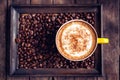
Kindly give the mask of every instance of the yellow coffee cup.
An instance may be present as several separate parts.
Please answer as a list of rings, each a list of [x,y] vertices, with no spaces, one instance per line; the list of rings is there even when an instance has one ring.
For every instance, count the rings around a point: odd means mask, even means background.
[[[65,23],[61,26],[57,32],[55,40],[56,42],[56,46],[60,54],[65,58],[72,61],[81,61],[86,59],[92,55],[96,49],[97,45],[100,44],[105,44],[109,43],[109,39],[107,38],[98,38],[98,35],[94,27],[89,23],[83,20],[79,19],[73,19],[75,20],[71,20]]]

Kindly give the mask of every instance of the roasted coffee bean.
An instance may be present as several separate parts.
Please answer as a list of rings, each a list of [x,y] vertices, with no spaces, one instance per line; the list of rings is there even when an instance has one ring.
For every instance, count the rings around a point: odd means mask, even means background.
[[[75,12],[69,13],[69,12],[67,13],[44,13],[26,14],[20,14],[19,21],[19,27],[17,35],[15,39],[16,44],[18,45],[17,51],[18,51],[17,53],[19,61],[19,66],[18,68],[30,69],[43,68],[71,68],[69,69],[83,68],[90,69],[95,67],[95,57],[94,55],[87,59],[83,61],[76,61],[78,62],[66,60],[65,58],[61,56],[57,50],[55,43],[55,37],[56,33],[60,27],[61,25],[70,20],[75,19],[82,19],[88,22],[94,26],[95,24],[95,13],[93,12],[81,12],[73,13]]]
[[[15,41],[18,45],[21,41],[19,38],[16,38]]]
[[[43,66],[43,64],[41,63],[39,65],[41,69]]]
[[[92,17],[90,14],[90,13],[85,14],[87,15],[87,19],[91,19]]]

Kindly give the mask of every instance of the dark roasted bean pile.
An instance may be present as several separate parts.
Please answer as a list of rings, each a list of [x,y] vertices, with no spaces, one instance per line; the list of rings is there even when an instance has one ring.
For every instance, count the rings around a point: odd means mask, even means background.
[[[15,41],[17,45],[18,63],[18,68],[30,69],[43,68],[71,68],[69,69],[83,68],[90,69],[95,67],[95,62],[94,64],[95,57],[94,55],[87,59],[83,61],[71,61],[67,60],[60,55],[56,48],[55,42],[55,38],[57,30],[59,29],[61,25],[67,21],[74,19],[82,19],[89,22],[90,23],[94,26],[95,24],[95,13],[87,12],[81,12],[77,13],[44,13],[26,14],[20,14],[19,20],[19,24],[18,31]]]

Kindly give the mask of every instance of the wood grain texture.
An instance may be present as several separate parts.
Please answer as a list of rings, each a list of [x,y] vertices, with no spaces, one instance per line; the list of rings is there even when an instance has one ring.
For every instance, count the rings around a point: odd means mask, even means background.
[[[120,40],[120,5],[119,6],[119,13],[118,11],[119,19],[119,25],[118,23],[119,27],[118,25],[119,29],[119,42]],[[119,80],[120,80],[120,41],[119,43]],[[119,4],[120,4],[120,0],[119,1],[118,5]]]
[[[97,77],[75,77],[75,80],[97,80]]]
[[[119,80],[120,80],[120,55],[119,57]],[[119,17],[119,19],[120,19],[120,18]]]
[[[53,80],[49,77],[39,77],[35,76],[37,77],[30,77],[30,80]]]
[[[13,0],[12,3],[15,4],[30,4],[30,0]]]
[[[119,35],[118,37],[119,31],[118,32],[119,28],[118,30],[119,17],[116,15],[120,15],[118,13],[118,0],[114,1],[110,0],[104,1],[106,0],[101,0],[101,2],[103,5],[103,33],[104,35],[102,36],[107,37],[110,39],[110,43],[106,45],[103,46],[103,58],[104,66],[105,78],[102,79],[98,78],[98,80],[110,80],[114,78],[116,78],[113,80],[118,80],[119,66],[118,68],[119,64],[118,66],[119,59],[119,57],[118,53],[119,55],[118,49],[119,51],[119,43],[118,45],[119,39]],[[112,75],[113,74],[115,75]]]
[[[87,79],[85,80],[97,80],[97,77],[87,77]]]
[[[65,80],[75,80],[75,77],[66,77]]]
[[[75,80],[87,80],[87,77],[75,77]]]
[[[9,18],[6,18],[6,11],[5,13],[6,7],[6,2],[8,2],[8,9],[10,4],[11,6],[11,0],[0,0],[0,33],[0,80],[53,80],[72,80],[120,80],[118,79],[119,75],[119,66],[120,59],[119,61],[120,49],[119,51],[120,43],[120,36],[119,32],[120,30],[119,25],[120,21],[119,19],[120,17],[118,12],[120,9],[120,7],[118,11],[119,0],[98,0],[99,3],[103,4],[103,35],[104,37],[108,37],[110,40],[110,44],[104,45],[103,48],[103,52],[104,58],[103,56],[104,68],[103,66],[105,74],[104,77],[98,77],[98,79],[93,77],[92,78],[86,77],[68,77],[70,78],[62,77],[56,77],[52,78],[48,77],[13,77],[7,76],[6,78],[5,65],[5,55],[6,57],[5,51],[6,53],[5,49],[6,45],[5,44],[6,39],[5,38],[5,26],[6,22],[5,21]],[[95,3],[96,5],[97,0],[69,0],[53,0],[55,1],[50,0],[31,0],[31,4],[63,4],[75,4],[73,3],[82,4],[91,4]],[[12,4],[30,4],[30,0],[13,0]],[[47,1],[47,3],[45,2]]]
[[[53,4],[53,0],[31,0],[31,4]]]
[[[55,80],[66,80],[66,77],[54,77]]]
[[[5,56],[6,51],[5,53],[5,46],[6,48],[5,43],[5,28],[6,24],[5,26],[6,21],[5,17],[6,13],[7,12],[5,12],[7,7],[6,4],[6,0],[0,0],[0,80],[5,80],[6,78],[6,71],[5,62],[6,56],[5,58],[6,54]]]
[[[53,0],[54,4],[74,4],[75,1],[73,0],[54,0],[54,2]]]
[[[97,0],[76,0],[76,2],[75,0],[76,4],[96,4],[97,2]]]
[[[29,78],[23,77],[10,77],[6,80],[29,80]]]
[[[99,77],[98,80],[119,80],[118,76],[115,74],[109,74],[107,75],[103,76],[105,77]]]
[[[54,80],[75,80],[75,79],[74,75],[73,77],[66,76],[68,77],[54,77]]]
[[[119,3],[118,4],[119,4],[119,12],[118,13],[119,15],[118,15],[119,16],[119,41],[120,41],[120,0],[119,0]],[[119,52],[120,52],[120,42],[119,42]],[[120,62],[120,58],[119,58],[119,62]],[[120,65],[119,68],[120,68]],[[119,54],[120,55],[120,53]],[[120,56],[119,56],[120,57]]]
[[[107,80],[106,77],[106,76],[102,77],[98,77],[98,80]]]

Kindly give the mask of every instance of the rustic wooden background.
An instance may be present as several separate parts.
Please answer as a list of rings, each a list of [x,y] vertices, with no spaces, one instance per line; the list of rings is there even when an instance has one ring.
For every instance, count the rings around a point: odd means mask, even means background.
[[[120,12],[119,4],[120,4],[119,0],[0,0],[0,80],[119,80],[119,66],[120,52],[119,48],[120,44],[119,33],[120,28],[119,27],[119,10]],[[54,76],[48,77],[37,77],[31,76],[23,77],[25,76],[19,77],[12,77],[8,75],[8,70],[7,70],[9,67],[6,61],[9,58],[5,57],[7,56],[9,51],[8,50],[6,47],[7,41],[6,32],[8,28],[9,30],[9,24],[8,20],[9,12],[9,8],[11,4],[23,4],[38,5],[45,4],[45,5],[49,4],[53,5],[54,4],[70,4],[68,5],[76,4],[80,4],[78,5],[85,4],[97,4],[99,3],[103,5],[103,35],[104,37],[108,37],[110,39],[110,43],[108,45],[104,45],[103,48],[103,52],[104,72],[104,76],[102,77],[67,77],[52,77]]]

